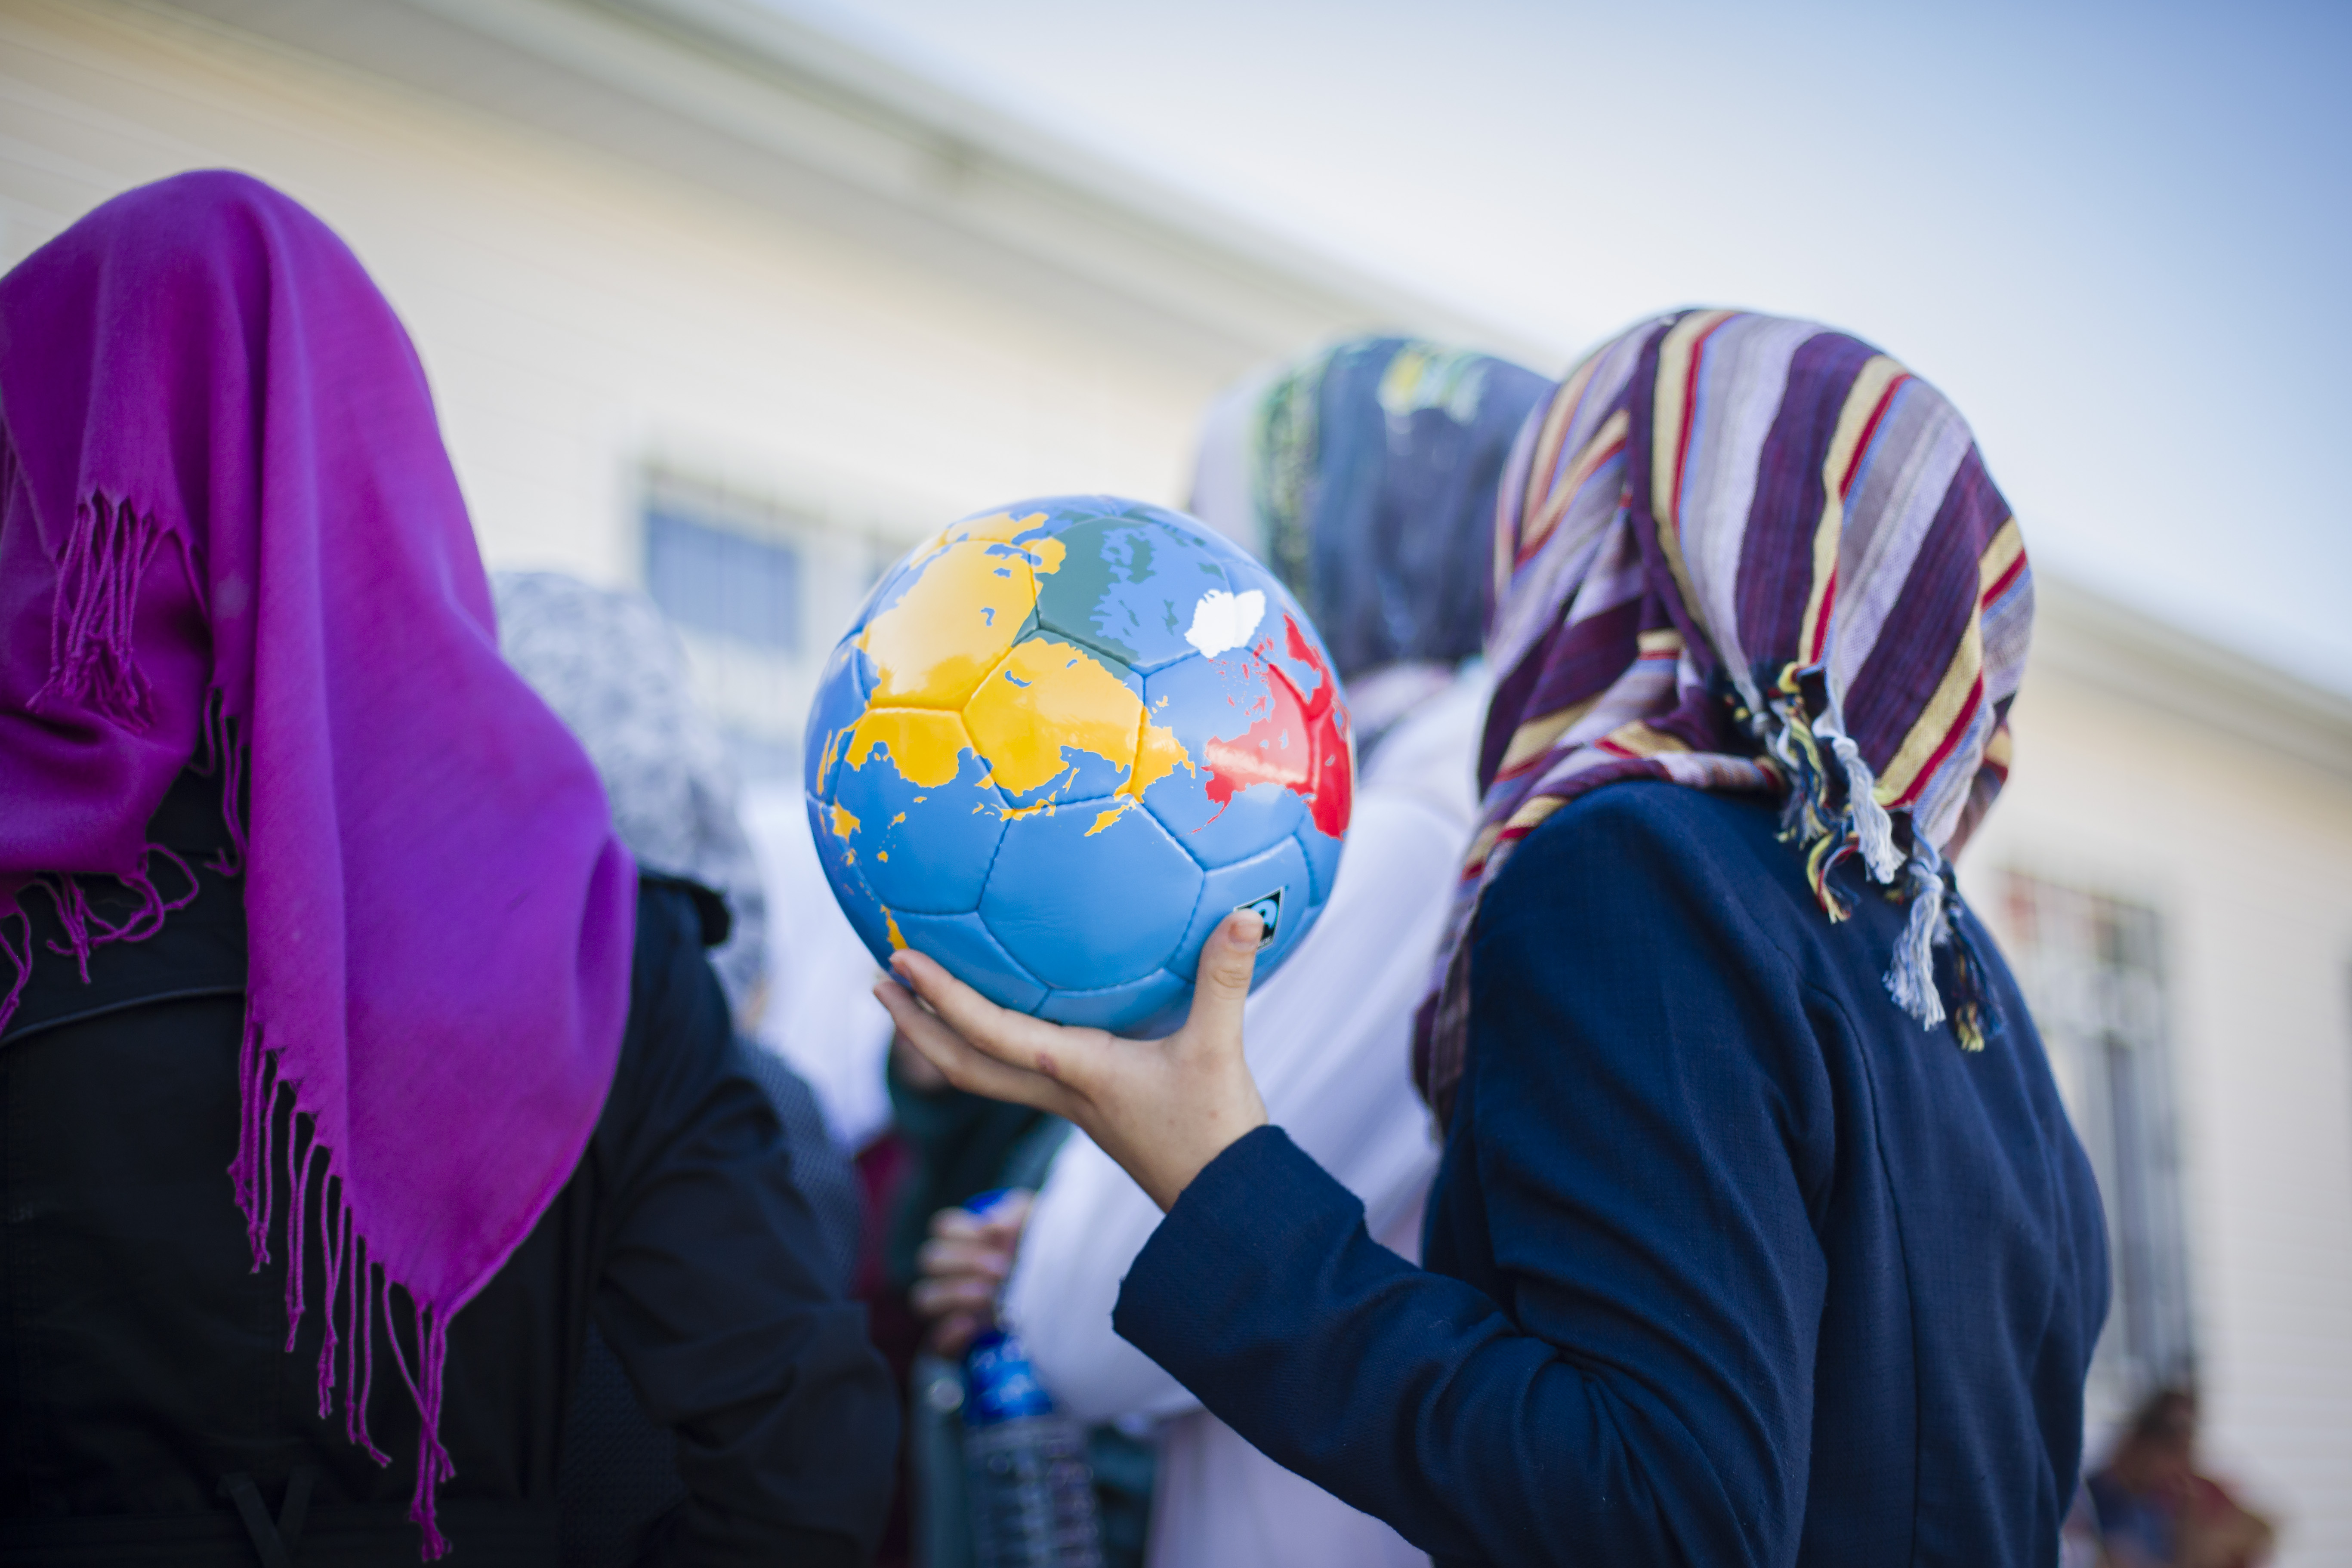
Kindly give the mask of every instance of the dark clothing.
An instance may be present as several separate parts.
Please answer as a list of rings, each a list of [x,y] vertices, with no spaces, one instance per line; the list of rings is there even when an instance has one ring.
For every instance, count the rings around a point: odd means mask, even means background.
[[[680,1473],[676,1436],[648,1417],[617,1356],[592,1322],[567,1411],[557,1482],[564,1568],[627,1568],[645,1560],[658,1561],[663,1545],[674,1536],[688,1493]],[[740,1060],[768,1096],[783,1127],[794,1184],[815,1212],[830,1266],[827,1281],[837,1295],[849,1291],[863,1210],[847,1160],[834,1144],[812,1090],[780,1058],[747,1044]],[[719,946],[725,926],[712,920],[709,903],[698,903],[705,947]]]
[[[1827,921],[1765,805],[1647,782],[1612,785],[1569,805],[1526,839],[1487,893],[1474,938],[1472,1047],[1429,1210],[1424,1273],[1369,1240],[1358,1202],[1271,1128],[1229,1147],[1186,1190],[1125,1279],[1116,1325],[1256,1446],[1450,1563],[1781,1564],[2051,1564],[2080,1461],[2083,1382],[2107,1300],[2105,1247],[2096,1192],[2023,1005],[1979,927],[2004,1032],[1974,1056],[1905,1016],[1881,983],[1905,910],[1859,886],[1851,921]]]
[[[767,1094],[780,1120],[791,1152],[793,1180],[815,1214],[829,1265],[826,1278],[834,1294],[846,1298],[853,1293],[865,1223],[864,1197],[848,1155],[835,1142],[813,1089],[780,1056],[755,1044],[745,1043],[741,1053],[748,1070]]]
[[[941,1210],[961,1205],[976,1195],[1006,1185],[1006,1167],[1022,1145],[1053,1119],[1030,1108],[995,1100],[950,1088],[920,1090],[904,1084],[894,1069],[887,1076],[895,1127],[914,1157],[913,1168],[900,1190],[890,1223],[887,1255],[887,1284],[904,1293],[919,1275],[917,1255],[929,1236],[932,1216]]]
[[[300,1477],[310,1480],[301,1563],[414,1564],[420,1536],[405,1521],[416,1465],[417,1415],[377,1324],[369,1428],[393,1463],[381,1469],[320,1413],[317,1372],[325,1296],[318,1246],[309,1248],[309,1304],[290,1354],[286,1348],[286,1207],[277,1205],[269,1263],[256,1273],[226,1172],[237,1142],[243,961],[241,884],[205,870],[202,896],[147,941],[97,949],[87,987],[37,928],[35,982],[0,1047],[0,1561],[251,1564],[259,1549],[221,1486],[247,1476],[271,1515]],[[441,1434],[457,1472],[440,1489],[440,1523],[464,1563],[554,1563],[559,1435],[592,1316],[656,1417],[675,1427],[689,1499],[675,1522],[675,1562],[861,1562],[882,1519],[897,1420],[885,1368],[866,1342],[861,1310],[841,1300],[769,1102],[739,1058],[690,898],[650,886],[639,895],[630,1012],[614,1082],[588,1148],[570,1181],[502,1270],[450,1323]],[[217,786],[183,780],[150,830],[195,866],[218,837]]]

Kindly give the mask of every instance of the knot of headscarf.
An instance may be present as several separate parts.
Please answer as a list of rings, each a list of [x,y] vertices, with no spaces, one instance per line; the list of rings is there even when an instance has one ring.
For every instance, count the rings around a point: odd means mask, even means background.
[[[322,1418],[341,1380],[349,1437],[381,1460],[365,1427],[376,1327],[422,1416],[412,1516],[436,1556],[435,1488],[452,1472],[437,1432],[449,1319],[493,1276],[571,1176],[610,1087],[626,1020],[635,881],[588,759],[560,721],[499,656],[488,585],[417,356],[391,309],[342,242],[289,198],[242,175],[187,174],[117,197],[79,220],[0,279],[0,1025],[34,959],[18,899],[56,899],[75,950],[152,937],[170,911],[147,879],[146,826],[173,779],[194,763],[219,776],[232,847],[219,868],[241,876],[249,937],[239,1142],[227,1184],[246,1216],[256,1270],[269,1259],[273,1208],[282,1203],[289,1350],[306,1303],[305,1247],[320,1249],[326,1322],[317,1387]],[[80,876],[118,877],[144,895],[142,913],[114,926],[85,917]]]
[[[1933,952],[1949,941],[1948,862],[2004,782],[2011,751],[2006,717],[2023,668],[2032,615],[2032,580],[2016,522],[1988,476],[1967,424],[1937,391],[1867,344],[1811,323],[1725,310],[1688,310],[1643,323],[1590,355],[1520,431],[1497,500],[1488,658],[1498,677],[1479,763],[1484,807],[1416,1042],[1417,1081],[1444,1118],[1467,1055],[1470,934],[1479,899],[1525,836],[1570,801],[1615,780],[1646,777],[1703,789],[1776,795],[1821,909],[1834,922],[1850,910],[1832,874],[1851,858],[1910,909],[1885,978],[1891,995],[1926,1028],[1947,1022]],[[1951,1027],[1963,1048],[1980,1048],[1985,1029],[1966,952],[1956,954]]]

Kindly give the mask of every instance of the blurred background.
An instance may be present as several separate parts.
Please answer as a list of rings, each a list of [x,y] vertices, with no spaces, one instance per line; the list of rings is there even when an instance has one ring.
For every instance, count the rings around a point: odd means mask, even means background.
[[[1657,309],[1715,302],[1819,318],[1884,344],[1965,409],[2038,561],[2042,605],[2011,787],[1961,870],[2025,981],[2106,1195],[2118,1286],[2092,1391],[2093,1443],[2147,1389],[2192,1382],[2202,1394],[2206,1463],[2284,1521],[2284,1563],[2352,1563],[2352,528],[2341,487],[2352,299],[2341,282],[2352,232],[2352,7],[1944,5],[1593,7],[1478,0],[1412,7],[1374,0],[792,4],[743,0],[0,0],[0,262],[13,263],[107,195],[190,166],[242,167],[309,203],[353,244],[415,334],[488,560],[646,588],[677,625],[754,790],[793,818],[799,728],[816,667],[878,567],[941,521],[1027,494],[1102,489],[1181,505],[1202,405],[1235,376],[1344,332],[1389,328],[1495,351],[1557,375],[1593,340]]]

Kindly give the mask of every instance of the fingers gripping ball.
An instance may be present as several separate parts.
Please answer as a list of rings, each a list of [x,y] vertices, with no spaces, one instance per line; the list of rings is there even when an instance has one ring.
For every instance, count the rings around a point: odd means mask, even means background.
[[[1182,1019],[1205,942],[1225,916],[1248,908],[1265,928],[1255,976],[1272,973],[1313,925],[1328,896],[1349,818],[1355,764],[1348,714],[1321,640],[1285,588],[1246,553],[1182,514],[1105,496],[1035,500],[950,525],[888,572],[826,665],[808,725],[805,781],[813,826],[833,891],[878,961],[902,946],[921,950],[996,1004],[1050,1020],[1135,1034],[1163,1032]]]

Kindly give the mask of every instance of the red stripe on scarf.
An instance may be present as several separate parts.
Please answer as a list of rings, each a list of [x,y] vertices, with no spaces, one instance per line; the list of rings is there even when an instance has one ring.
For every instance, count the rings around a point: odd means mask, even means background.
[[[1970,728],[1976,710],[1981,703],[1984,691],[1984,676],[1980,668],[1971,686],[1968,699],[1927,763],[1916,774],[1899,800],[1890,805],[1889,809],[1900,809],[1913,805],[1927,782],[1933,779],[1961,737]]]
[[[2011,587],[2027,568],[2027,557],[2021,550],[2010,565],[1997,580],[1984,591],[1980,597],[1979,605],[1991,605]]]
[[[1848,497],[1856,476],[1874,439],[1875,434],[1897,391],[1914,377],[1905,371],[1891,379],[1861,433],[1839,488],[1841,501]]]
[[[1685,377],[1679,426],[1673,489],[1675,537],[1679,542],[1682,532],[1682,503],[1685,466],[1688,455],[1699,382],[1700,363],[1708,342],[1716,331],[1738,316],[1727,315],[1694,338],[1689,352],[1689,366]]]

